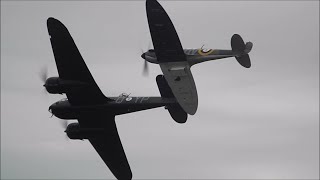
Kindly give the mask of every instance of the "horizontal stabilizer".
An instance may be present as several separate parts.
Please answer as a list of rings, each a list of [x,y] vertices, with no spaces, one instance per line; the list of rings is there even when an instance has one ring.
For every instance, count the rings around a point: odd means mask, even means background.
[[[172,118],[178,123],[185,123],[187,120],[188,115],[187,114],[178,103],[176,104],[168,105],[167,108]],[[160,93],[163,98],[175,98],[171,89],[168,84],[163,75],[158,75],[156,78],[157,83]]]
[[[250,68],[251,67],[251,63],[250,58],[248,54],[247,54],[237,57],[236,58],[240,65],[241,65],[246,68]]]

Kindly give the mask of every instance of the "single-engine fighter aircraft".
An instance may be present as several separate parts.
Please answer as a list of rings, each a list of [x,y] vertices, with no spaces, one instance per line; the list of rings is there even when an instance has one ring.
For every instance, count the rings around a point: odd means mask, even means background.
[[[168,109],[169,113],[176,122],[183,123],[187,121],[187,115],[176,101],[170,88],[163,75],[158,75],[156,79],[161,97],[133,97],[123,94],[118,97],[105,97],[94,80],[71,36],[66,27],[59,21],[53,18],[48,18],[47,22],[47,26],[56,64],[58,71],[59,77],[54,77],[46,78],[44,86],[50,94],[66,94],[67,99],[54,103],[49,107],[49,111],[58,118],[66,120],[73,119],[77,119],[79,123],[72,123],[67,126],[65,132],[70,139],[88,139],[108,167],[117,179],[132,179],[132,173],[117,131],[115,120],[115,116],[164,106]]]
[[[173,24],[168,15],[161,5],[155,0],[146,0],[146,8],[149,27],[154,49],[150,49],[141,55],[142,58],[151,63],[159,64],[164,75],[176,99],[185,112],[191,115],[195,115],[198,105],[198,100],[196,87],[190,68],[192,65],[210,60],[214,60],[231,57],[235,57],[236,59],[243,67],[250,68],[251,64],[248,53],[251,51],[253,45],[250,41],[245,44],[240,35],[234,34],[231,39],[231,44],[232,50],[206,49],[201,48],[199,49],[183,49],[176,31]]]

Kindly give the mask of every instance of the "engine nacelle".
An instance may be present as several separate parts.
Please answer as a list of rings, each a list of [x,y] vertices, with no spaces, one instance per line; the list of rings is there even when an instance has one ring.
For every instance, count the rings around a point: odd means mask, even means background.
[[[51,77],[47,79],[44,85],[44,86],[49,93],[52,94],[59,94],[66,93],[68,90],[76,88],[82,88],[88,86],[89,84],[84,82],[71,80],[64,80],[58,77]]]
[[[151,63],[153,63],[158,64],[159,62],[158,63],[157,59],[154,49],[149,49],[148,51],[143,53],[141,56],[141,58],[142,58]]]
[[[76,111],[75,108],[73,108],[67,99],[62,99],[64,100],[61,100],[52,104],[49,108],[48,110],[54,115],[59,118],[62,119],[70,120],[71,119],[78,119],[79,117],[79,112]]]
[[[79,123],[72,123],[68,125],[66,130],[65,131],[67,135],[70,139],[76,139],[80,140],[94,138],[98,137],[102,137],[106,132],[104,128],[81,128]]]
[[[51,77],[47,79],[44,85],[44,86],[46,89],[48,93],[53,94],[60,94],[65,93],[63,89],[60,84],[61,84],[60,81],[61,81],[59,77]]]

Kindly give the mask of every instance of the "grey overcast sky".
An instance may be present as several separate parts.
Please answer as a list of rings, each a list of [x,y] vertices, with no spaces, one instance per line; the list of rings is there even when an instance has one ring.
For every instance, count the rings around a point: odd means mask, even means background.
[[[232,179],[266,178],[271,179],[319,179],[319,1],[160,1],[173,21],[184,48],[200,48],[204,43],[206,48],[230,49],[230,38],[235,33],[240,34],[245,41],[252,41],[254,45],[251,54],[252,67],[248,69],[241,67],[234,58],[197,64],[192,69],[199,97],[199,105],[197,113],[193,116],[189,116],[187,123],[181,125],[174,122],[167,111],[161,108],[116,117],[119,133],[135,179],[189,178]],[[69,30],[96,81],[106,96],[116,96],[123,92],[136,96],[159,95],[154,76],[162,72],[157,65],[150,64],[150,73],[148,77],[142,77],[143,61],[140,57],[141,49],[146,49],[151,40],[147,23],[145,8],[145,1],[70,1],[49,2],[39,1],[1,1],[1,179],[69,179],[114,179],[112,175],[88,141],[67,141],[57,118],[51,116],[47,110],[49,105],[65,96],[59,95],[45,95],[38,73],[42,67],[48,67],[49,76],[56,76],[57,72],[46,26],[47,17],[54,17],[60,20]]]

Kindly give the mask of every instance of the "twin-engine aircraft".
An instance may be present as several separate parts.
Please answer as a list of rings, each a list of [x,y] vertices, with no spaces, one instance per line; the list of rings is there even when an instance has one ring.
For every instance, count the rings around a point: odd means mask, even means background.
[[[151,49],[144,53],[142,56],[146,61],[159,64],[162,70],[164,75],[157,75],[156,80],[161,96],[162,97],[134,97],[124,94],[117,97],[106,97],[95,82],[67,28],[58,20],[51,17],[47,21],[47,26],[59,77],[51,77],[45,80],[45,88],[51,94],[66,94],[67,98],[53,104],[49,107],[49,111],[57,117],[64,120],[77,119],[79,123],[72,123],[67,126],[65,132],[70,139],[88,139],[113,174],[118,179],[132,179],[132,173],[122,145],[117,130],[115,122],[115,116],[154,108],[163,107],[167,109],[174,120],[179,123],[185,123],[189,114],[195,114],[197,107],[197,94],[190,68],[193,65],[205,61],[230,57],[236,57],[239,63],[245,67],[250,67],[250,60],[248,54],[252,47],[252,43],[244,43],[239,35],[234,35],[231,42],[232,46],[232,50],[206,50],[202,49],[192,50],[183,50],[179,39],[172,23],[165,11],[157,1],[153,0],[147,0],[146,5],[148,21],[153,42],[155,49]]]
[[[151,63],[159,64],[164,75],[177,101],[186,113],[193,115],[196,113],[198,105],[198,98],[195,83],[190,68],[192,65],[210,60],[214,60],[231,57],[235,57],[236,59],[243,67],[250,68],[251,64],[248,53],[251,51],[253,45],[250,41],[245,44],[240,35],[234,34],[231,39],[231,44],[232,50],[206,49],[183,49],[176,31],[173,24],[168,15],[161,5],[155,0],[147,0],[146,4],[146,8],[149,27],[154,49],[150,49],[141,55],[142,58]]]
[[[70,139],[88,139],[108,167],[117,179],[132,179],[132,173],[120,140],[115,123],[115,116],[159,107],[166,107],[175,121],[181,123],[186,122],[188,116],[181,108],[174,97],[172,92],[163,75],[158,75],[156,78],[161,97],[133,97],[123,94],[118,97],[105,97],[94,80],[81,55],[66,27],[59,21],[51,17],[47,21],[48,30],[58,72],[59,77],[51,77],[46,80],[44,85],[47,91],[51,94],[66,94],[67,98],[53,104],[49,107],[49,111],[57,117],[64,120],[77,119],[79,123],[72,123],[67,126],[65,132]]]

